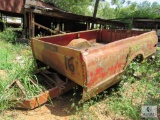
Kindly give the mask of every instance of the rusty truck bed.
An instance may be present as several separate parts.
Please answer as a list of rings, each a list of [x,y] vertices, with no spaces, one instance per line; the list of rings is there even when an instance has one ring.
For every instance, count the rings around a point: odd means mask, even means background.
[[[83,100],[87,100],[94,95],[113,85],[118,82],[122,72],[125,70],[128,65],[136,56],[140,55],[144,59],[149,56],[155,53],[158,42],[157,36],[155,31],[147,32],[142,31],[120,30],[110,30],[105,29],[101,30],[94,30],[77,32],[45,37],[36,38],[32,38],[32,50],[35,58],[39,61],[47,65],[58,72],[65,76],[74,82],[83,87]]]

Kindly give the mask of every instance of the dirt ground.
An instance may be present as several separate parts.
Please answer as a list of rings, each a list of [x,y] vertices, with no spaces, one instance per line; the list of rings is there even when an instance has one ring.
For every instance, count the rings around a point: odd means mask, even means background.
[[[112,114],[112,112],[108,110],[108,109],[105,104],[108,101],[106,97],[106,99],[101,99],[103,100],[97,103],[99,104],[94,104],[91,106],[85,111],[84,111],[77,116],[75,108],[72,108],[73,100],[74,100],[75,105],[76,103],[77,105],[79,100],[80,102],[82,90],[78,90],[76,95],[74,98],[76,99],[73,99],[73,93],[74,94],[73,90],[71,90],[62,95],[57,98],[55,98],[50,102],[48,102],[41,106],[32,110],[21,110],[13,109],[7,110],[0,114],[0,120],[126,120],[126,118],[118,115],[119,114]],[[128,93],[132,93],[131,92],[136,90],[137,86],[139,86],[139,81],[136,82],[131,85],[133,86],[128,86],[127,84],[123,85],[127,88],[129,88]],[[136,103],[134,104],[141,102],[141,99],[133,99],[133,103]],[[130,94],[125,95],[129,98]],[[159,117],[159,112],[158,114],[158,119]],[[128,117],[127,120],[130,120]]]
[[[7,110],[0,114],[0,120],[88,120],[88,115],[91,116],[90,120],[112,120],[111,117],[107,115],[108,113],[107,114],[108,110],[104,111],[105,109],[103,104],[99,104],[97,109],[94,105],[89,107],[88,111],[86,111],[86,113],[81,114],[81,116],[80,117],[76,115],[76,111],[75,109],[71,107],[73,103],[73,95],[73,90],[71,90],[66,93],[58,97],[53,99],[52,102],[48,102],[41,106],[32,110],[13,109]],[[78,100],[79,102],[81,98],[80,94],[81,94],[81,89],[80,91],[78,91],[79,94],[76,95],[74,101],[75,104],[78,104]],[[104,113],[105,112],[106,113],[102,115],[101,112],[102,109]],[[123,120],[125,119],[121,119],[119,120]]]
[[[49,102],[35,109],[31,110],[16,110],[18,109],[12,110],[7,110],[0,114],[0,120],[68,120],[72,117],[70,116],[75,116],[75,110],[71,108],[73,101],[71,101],[72,96],[73,92],[72,90],[64,94],[57,98],[55,98],[51,101],[53,102]],[[79,99],[80,101],[80,94],[78,98],[77,96],[75,100],[77,103]]]

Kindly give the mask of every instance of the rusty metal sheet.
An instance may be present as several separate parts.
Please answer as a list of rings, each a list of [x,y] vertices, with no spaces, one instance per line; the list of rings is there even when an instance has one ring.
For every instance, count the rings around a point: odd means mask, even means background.
[[[32,47],[35,57],[35,58],[48,65],[80,85],[84,87],[84,92],[83,97],[88,92],[90,97],[94,94],[98,93],[112,85],[117,82],[120,75],[124,71],[126,67],[138,54],[142,55],[144,59],[152,54],[156,51],[156,44],[158,43],[158,39],[155,31],[145,33],[140,31],[115,30],[95,30],[93,31],[87,31],[68,34],[51,37],[35,39],[32,40]],[[74,39],[73,35],[87,40],[92,45],[87,48],[83,49],[69,48],[67,44]],[[61,41],[62,43],[58,42]]]
[[[92,30],[90,31],[80,32],[78,37],[81,38],[83,38],[87,40],[91,40],[95,39],[96,40],[99,33],[99,30]],[[95,40],[95,42],[96,42],[96,41]]]
[[[62,74],[69,78],[78,84],[82,86],[83,86],[84,82],[84,77],[82,73],[81,52],[82,51],[76,51],[70,48],[62,47],[64,46],[59,46],[54,44],[50,44],[45,42],[34,39],[32,41],[32,50],[33,48],[35,58],[39,60],[47,65],[48,65],[52,68],[56,70]],[[77,78],[78,75],[78,80]]]
[[[0,10],[5,11],[17,13],[21,13],[23,10],[24,1],[23,3],[24,0],[0,0]]]
[[[33,109],[45,103],[53,98],[57,97],[62,94],[68,91],[77,85],[73,82],[66,78],[63,79],[63,80],[58,76],[62,76],[48,70],[38,70],[35,76],[37,76],[38,80],[40,80],[39,83],[40,84],[46,89],[44,90],[39,94],[29,99],[23,98],[25,99],[16,99],[12,101],[16,103],[15,107],[18,108],[29,109]],[[10,85],[7,90],[10,88],[15,86],[15,84],[17,84],[19,88],[23,93],[26,96],[28,96],[27,93],[22,85],[18,80],[14,80]],[[32,79],[33,80],[30,80],[31,84],[32,84],[36,87],[39,88],[37,83],[38,82]],[[43,84],[46,83],[48,84]]]
[[[120,75],[125,69],[128,64],[139,54],[140,54],[145,58],[154,53],[155,53],[156,49],[155,44],[157,44],[157,37],[155,32],[149,32],[138,36],[127,38],[117,42],[112,42],[114,43],[106,45],[96,50],[98,51],[93,50],[87,51],[87,55],[84,55],[84,60],[86,64],[87,74],[87,80],[86,84],[87,88],[84,91],[84,92],[83,96],[85,100],[85,93],[89,94],[90,98],[94,92],[94,94],[98,93],[104,89],[116,83],[117,82],[117,78],[116,76]],[[128,35],[127,33],[122,34],[122,38]],[[133,35],[137,34],[137,35],[144,32],[137,32]],[[106,43],[104,40],[108,41],[104,37],[103,41]],[[131,35],[132,33],[133,32],[129,33]],[[113,34],[112,32],[112,36],[114,36]]]
[[[142,31],[135,31],[131,30],[133,31],[129,30],[111,30],[103,29],[102,32],[102,40],[101,41],[109,43],[110,42],[111,42],[123,39],[129,37],[140,35],[141,34],[146,32]]]
[[[43,92],[37,96],[33,98],[29,99],[22,100],[21,102],[17,101],[13,101],[16,102],[16,106],[15,106],[16,108],[29,109],[33,109],[45,103],[49,100],[51,100],[51,99],[56,97],[68,91],[74,87],[76,86],[76,84],[72,82],[69,82],[66,86],[65,84],[65,88],[63,89],[59,87],[54,87],[50,89],[45,91],[46,92]]]
[[[72,33],[74,34],[67,34],[61,35],[63,34],[59,35],[51,36],[39,38],[41,40],[45,42],[51,43],[59,45],[64,46],[68,45],[70,41],[77,38],[78,37],[77,33]]]
[[[155,46],[158,42],[156,34],[154,31],[153,31],[138,36],[126,38],[127,39],[123,39],[120,41],[110,43],[112,44],[105,45],[95,51],[96,50],[91,50],[85,51],[83,55],[85,63],[86,63],[87,79],[86,86],[87,86],[84,92],[84,94],[88,92],[89,95],[92,96],[94,92],[94,94],[98,93],[103,89],[107,88],[107,86],[111,86],[117,82],[117,77],[115,76],[119,76],[125,69],[128,64],[139,54],[143,56],[143,58],[146,58],[157,51]],[[126,33],[123,34],[123,38],[125,34],[127,37],[127,33]],[[115,34],[116,33],[113,34],[112,32],[112,38]],[[87,51],[87,56],[86,54]]]

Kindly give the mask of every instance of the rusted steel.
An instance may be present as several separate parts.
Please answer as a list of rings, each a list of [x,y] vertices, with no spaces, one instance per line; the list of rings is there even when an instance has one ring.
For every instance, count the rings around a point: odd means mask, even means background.
[[[16,103],[17,103],[15,107],[17,108],[26,109],[33,109],[47,102],[47,101],[52,99],[53,98],[57,97],[62,94],[68,91],[74,87],[76,86],[76,84],[70,81],[71,82],[69,82],[66,84],[64,89],[63,89],[59,87],[54,87],[50,89],[45,91],[46,92],[43,92],[37,96],[30,99],[26,99],[21,101],[16,101]]]
[[[0,0],[0,10],[5,11],[17,13],[22,13],[23,10],[24,0]]]
[[[118,82],[121,75],[124,71],[128,65],[137,55],[141,55],[144,59],[156,52],[156,45],[158,41],[157,36],[155,31],[148,32],[140,31],[116,30],[108,30],[105,29],[101,30],[97,30],[85,31],[73,33],[62,35],[53,36],[38,38],[32,38],[32,50],[35,58],[49,66],[58,72],[64,75],[76,83],[80,85],[84,88],[83,93],[83,100],[86,100],[93,96],[93,95],[98,93]]]
[[[8,87],[7,86],[7,90],[12,87],[16,84],[17,84],[17,85],[22,92],[25,96],[27,95],[26,91],[25,91],[23,86],[22,85],[19,80],[15,79],[17,80],[12,81]]]
[[[26,91],[25,91],[23,86],[20,82],[20,81],[17,80],[16,83],[20,89],[23,93],[25,95],[27,95]]]
[[[42,72],[40,72],[44,77],[50,81],[50,85],[52,83],[56,85],[58,84],[51,78]]]
[[[43,82],[47,83],[47,86],[43,84],[46,88],[47,89],[42,91],[44,92],[42,92],[38,95],[29,99],[25,99],[21,100],[19,99],[11,101],[16,103],[15,108],[28,109],[33,109],[47,102],[47,101],[52,99],[53,98],[57,97],[62,94],[68,91],[77,85],[73,82],[69,80],[64,80],[64,81],[60,79],[58,75],[55,73],[50,72],[48,75],[43,71],[36,73],[37,74],[41,75],[43,73],[44,76],[43,79],[41,78],[42,79],[41,82],[43,81]],[[24,89],[24,88],[21,83],[17,80],[14,80],[7,88],[6,90],[10,89],[12,86],[13,88],[16,83],[20,89],[25,96],[27,97],[27,93]],[[40,89],[36,83],[35,84],[34,80],[30,80],[31,84],[32,84],[36,87]],[[53,75],[55,76],[52,78],[48,76],[50,76]],[[50,80],[49,82],[45,82],[49,80]],[[51,82],[52,80],[52,84]]]

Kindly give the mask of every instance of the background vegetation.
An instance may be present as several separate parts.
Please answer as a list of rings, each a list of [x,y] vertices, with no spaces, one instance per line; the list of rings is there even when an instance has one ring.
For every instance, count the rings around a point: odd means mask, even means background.
[[[111,0],[111,4],[105,0],[100,0],[97,13],[97,17],[106,19],[125,18],[134,18],[132,17],[139,18],[160,18],[160,4],[156,2],[151,3],[147,1],[142,2],[140,3],[132,2],[129,0]],[[73,13],[90,16],[93,16],[93,14],[95,3],[96,0],[58,0],[42,0],[48,3],[53,3],[57,6],[63,9]]]
[[[160,87],[160,50],[157,54],[155,59],[143,61],[141,64],[134,62],[130,65],[130,70],[123,75],[120,83],[115,87],[108,89],[101,94],[99,94],[92,99],[86,102],[82,105],[77,105],[74,100],[72,106],[76,111],[76,115],[82,120],[107,118],[116,119],[128,119],[139,120],[141,117],[140,113],[142,105],[156,105],[160,106],[160,101],[159,97],[160,93],[159,89]],[[13,31],[5,29],[7,30],[0,32],[0,96],[0,112],[3,111],[14,104],[9,101],[20,95],[18,89],[11,89],[6,92],[6,90],[11,81],[18,79],[24,87],[27,92],[27,96],[23,96],[23,98],[30,98],[40,93],[42,89],[38,89],[31,85],[29,80],[33,77],[36,68],[30,47],[26,45],[17,44],[16,41],[17,35]],[[129,19],[136,18],[160,18],[160,5],[156,2],[150,3],[146,1],[139,4],[132,2],[128,0],[112,0],[111,4],[104,0],[101,0],[98,8],[97,17],[106,19],[125,18]],[[77,14],[92,16],[95,3],[95,0],[43,0],[46,2],[50,2],[63,9]],[[133,70],[138,72],[131,75],[129,71],[134,71]],[[73,98],[77,93],[75,92]]]
[[[41,91],[41,87],[39,84],[39,88],[38,88],[34,86],[30,83],[30,79],[32,79],[36,70],[36,66],[33,58],[30,46],[28,45],[17,43],[16,42],[16,37],[17,39],[16,33],[8,29],[6,29],[2,32],[0,32],[0,112],[11,106],[12,106],[16,103],[10,102],[13,100],[18,99],[18,100],[31,98],[36,95],[43,91]],[[24,91],[26,91],[26,95],[25,93],[24,95],[17,85],[10,87],[11,82],[15,80],[19,80],[19,81],[24,88]]]
[[[95,97],[86,102],[82,105],[78,107],[73,101],[72,107],[76,108],[76,113],[79,118],[83,120],[95,120],[93,119],[100,120],[113,120],[117,119],[128,120],[138,120],[142,119],[141,116],[141,110],[144,105],[153,106],[157,105],[158,107],[158,111],[160,110],[159,105],[160,107],[160,89],[159,91],[160,85],[160,51],[159,47],[155,59],[149,59],[145,60],[141,63],[136,62],[132,62],[128,68],[123,76],[121,78],[121,82],[116,85],[95,96]],[[160,113],[158,112],[157,118],[153,118],[154,120],[158,120],[160,117]],[[76,92],[72,95],[75,96]],[[132,71],[137,71],[135,72]],[[74,120],[74,116],[73,119]]]

